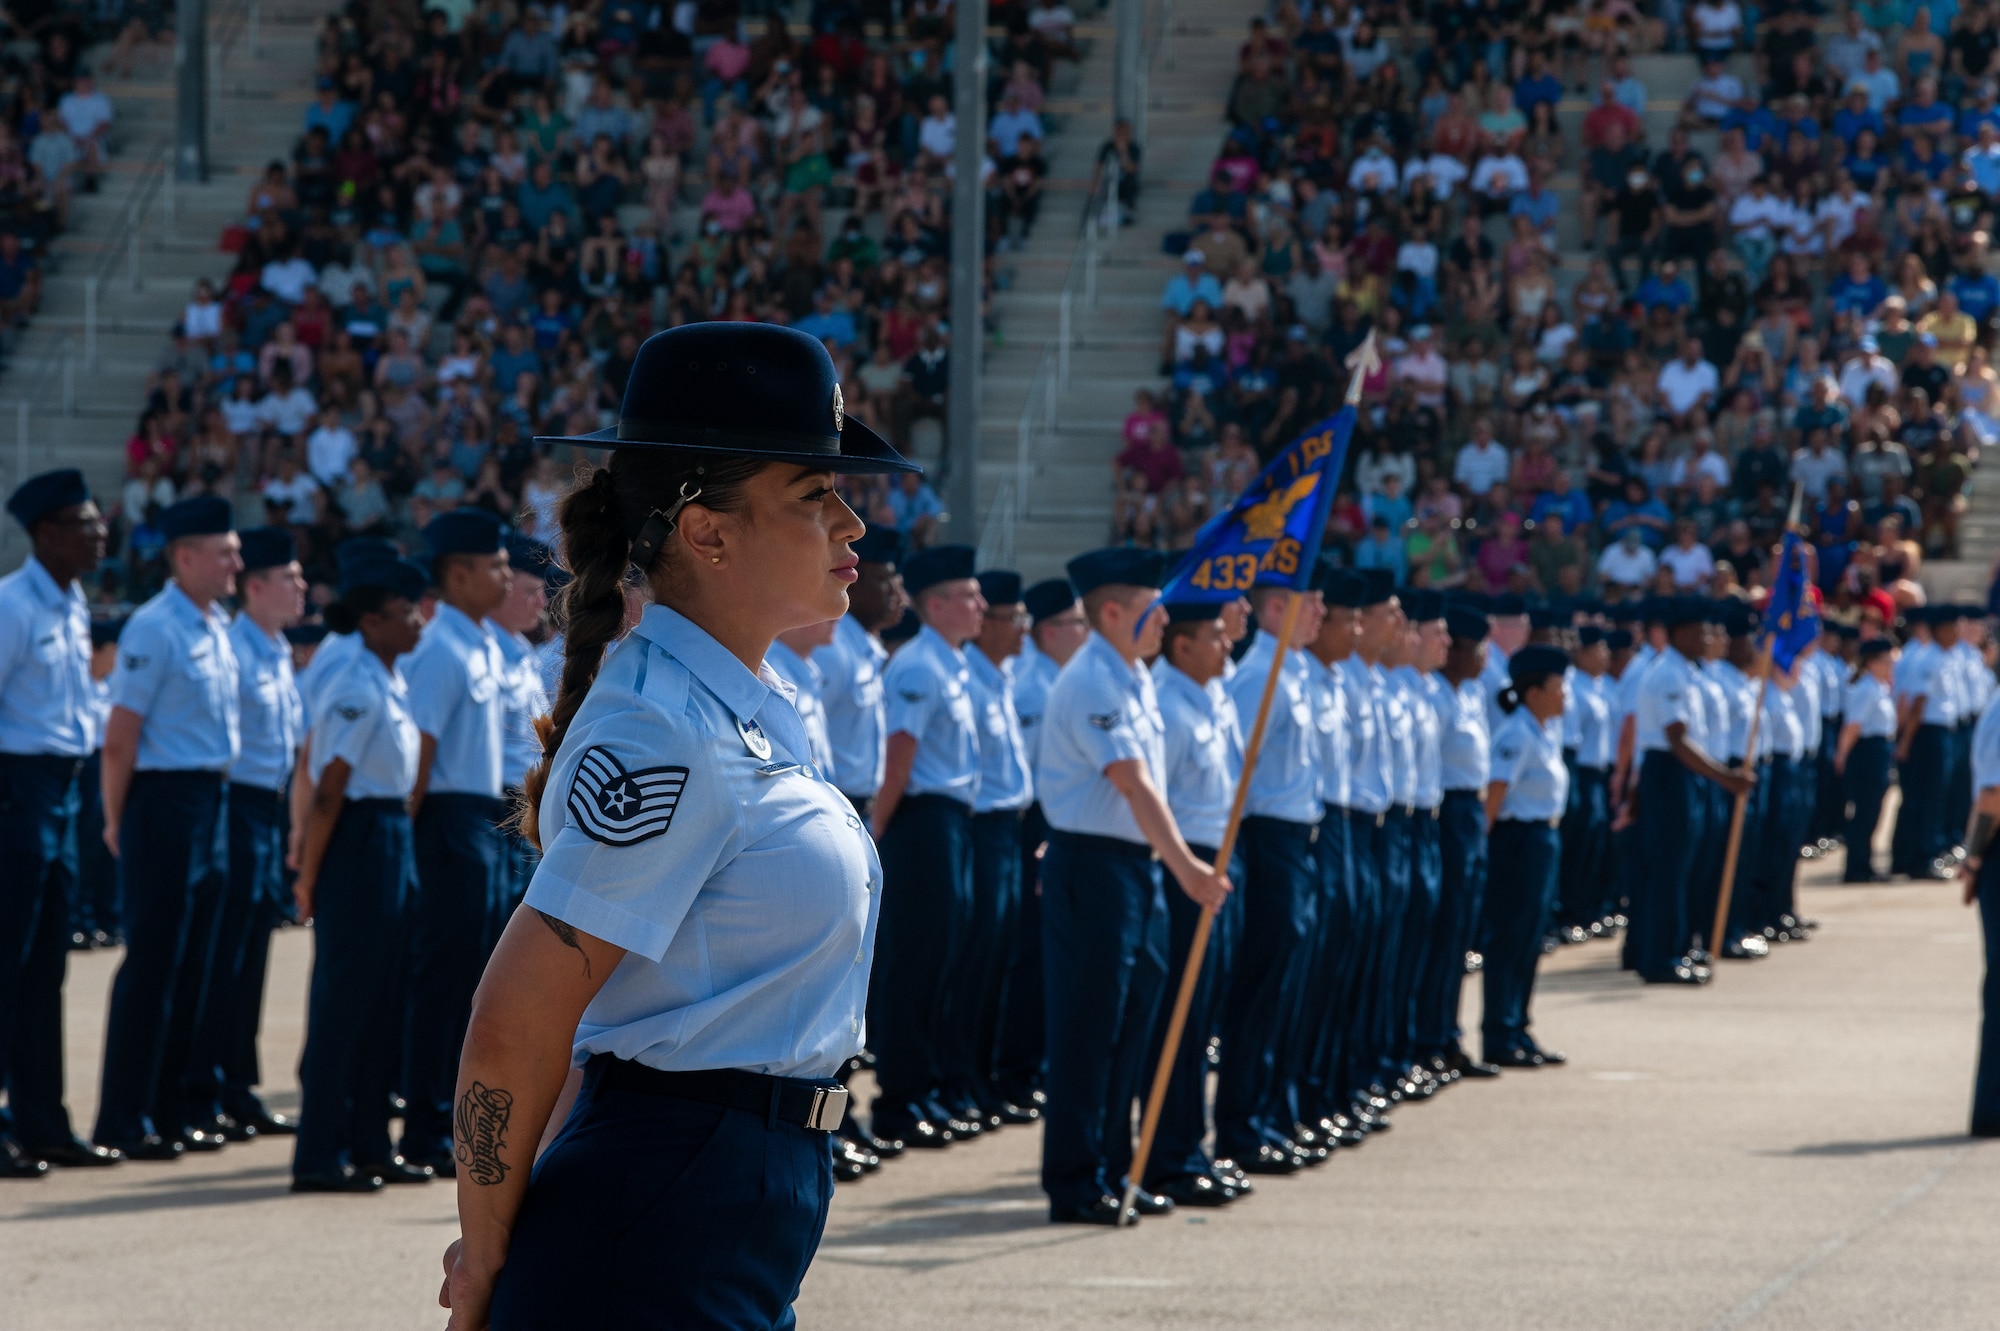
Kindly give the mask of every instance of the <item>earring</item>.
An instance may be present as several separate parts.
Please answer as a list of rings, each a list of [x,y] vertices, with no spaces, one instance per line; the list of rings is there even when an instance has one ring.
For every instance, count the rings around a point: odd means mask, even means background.
[[[711,556],[711,564],[718,564],[721,562],[719,556]]]

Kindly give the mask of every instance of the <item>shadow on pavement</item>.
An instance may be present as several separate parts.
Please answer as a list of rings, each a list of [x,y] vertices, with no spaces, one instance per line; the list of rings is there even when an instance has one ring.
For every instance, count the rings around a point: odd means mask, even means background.
[[[1801,1157],[1838,1157],[1859,1156],[1890,1152],[1941,1149],[1965,1145],[1974,1140],[1965,1134],[1945,1135],[1872,1141],[1832,1142],[1797,1147],[1788,1152],[1770,1152],[1765,1154]]]
[[[131,1185],[145,1191],[128,1191],[31,1207],[12,1217],[0,1218],[0,1223],[82,1218],[224,1205],[261,1201],[289,1194],[290,1166],[281,1164],[234,1172],[228,1175],[183,1179],[168,1177],[144,1179]],[[122,1166],[136,1170],[145,1166]]]

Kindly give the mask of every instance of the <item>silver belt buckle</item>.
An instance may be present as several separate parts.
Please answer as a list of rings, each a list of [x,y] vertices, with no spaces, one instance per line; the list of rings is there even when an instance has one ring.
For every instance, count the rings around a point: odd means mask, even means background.
[[[816,1087],[805,1127],[829,1133],[838,1129],[844,1117],[849,1095],[847,1087]]]

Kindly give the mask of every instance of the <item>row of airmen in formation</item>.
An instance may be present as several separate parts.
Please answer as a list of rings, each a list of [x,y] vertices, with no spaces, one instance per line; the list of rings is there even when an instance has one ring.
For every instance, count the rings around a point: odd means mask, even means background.
[[[868,533],[848,617],[781,637],[766,662],[791,682],[815,759],[880,844],[884,892],[867,1012],[874,1111],[843,1126],[836,1169],[854,1179],[891,1155],[1041,1118],[1052,1219],[1096,1224],[1235,1200],[1258,1174],[1292,1173],[1388,1127],[1391,1107],[1459,1079],[1563,1062],[1530,1031],[1535,967],[1548,946],[1624,931],[1624,963],[1648,983],[1702,984],[1714,955],[1749,957],[1810,934],[1792,899],[1799,850],[1868,846],[1894,772],[1904,787],[1891,871],[1948,877],[1971,804],[1976,724],[1995,692],[1982,608],[1913,611],[1906,648],[1833,623],[1792,669],[1761,680],[1757,612],[1738,601],[1673,600],[1552,608],[1394,587],[1382,572],[1320,568],[1296,609],[1282,589],[1230,604],[1153,604],[1165,567],[1148,551],[1098,550],[1034,586],[954,545],[904,553],[894,533]],[[299,629],[306,583],[282,529],[233,530],[227,505],[197,497],[162,516],[173,582],[115,633],[90,622],[79,584],[103,556],[105,528],[78,473],[33,477],[8,501],[34,555],[0,584],[0,811],[13,853],[0,879],[0,1174],[176,1157],[260,1134],[295,1133],[294,1189],[356,1192],[453,1173],[452,1092],[473,986],[535,863],[508,818],[561,657],[544,609],[565,576],[547,550],[473,509],[443,514],[426,529],[428,567],[366,537],[343,546],[327,635]],[[96,801],[118,870],[125,947],[107,1021],[99,1120],[86,1142],[63,1106],[61,1002],[82,809]],[[258,1097],[257,1029],[270,933],[291,910],[316,925],[299,1119],[272,1113]],[[1207,906],[1218,910],[1144,1180],[1126,1210],[1131,1108],[1162,1046],[1168,992]],[[1233,856],[1215,865],[1272,658],[1290,626]],[[1733,795],[1748,805],[1727,928],[1711,939]],[[1473,969],[1484,982],[1479,1056],[1461,1045],[1460,989]],[[1849,881],[1880,878],[1862,852],[1848,856]],[[91,664],[116,639],[108,678]]]

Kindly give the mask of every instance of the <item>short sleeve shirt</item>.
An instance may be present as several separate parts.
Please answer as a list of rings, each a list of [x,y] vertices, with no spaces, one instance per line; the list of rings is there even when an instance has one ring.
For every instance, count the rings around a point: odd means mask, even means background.
[[[1483,687],[1479,678],[1465,680],[1453,689],[1441,674],[1435,678],[1444,696],[1440,742],[1443,789],[1447,791],[1482,792],[1488,783],[1490,770],[1490,734],[1487,723]]]
[[[60,588],[39,561],[30,556],[20,569],[0,579],[0,719],[0,753],[86,757],[100,740],[91,705],[95,691],[88,671],[91,652],[89,611],[80,587]]]
[[[819,667],[810,659],[802,657],[783,642],[774,641],[766,656],[766,664],[788,682],[794,690],[794,706],[806,734],[812,762],[825,774],[833,773],[832,755],[825,710],[820,694],[823,682]]]
[[[1045,816],[1054,829],[1072,833],[1101,835],[1141,845],[1147,844],[1127,801],[1104,773],[1112,764],[1130,760],[1141,761],[1155,785],[1164,789],[1166,773],[1164,724],[1152,678],[1143,665],[1130,665],[1095,631],[1059,673],[1049,693],[1036,779]]]
[[[1492,779],[1508,786],[1497,814],[1500,819],[1545,822],[1562,814],[1568,795],[1568,772],[1561,759],[1560,718],[1552,718],[1546,723],[1538,722],[1524,706],[1507,717],[1492,739]]]
[[[348,799],[406,799],[414,789],[421,748],[421,736],[409,705],[407,685],[399,671],[384,665],[376,654],[364,650],[349,657],[339,675],[329,681],[310,732],[309,771],[316,784],[331,761],[341,759],[351,769],[345,792]]]
[[[1016,707],[1011,669],[1018,658],[1009,658],[1004,667],[993,664],[979,649],[970,646],[962,653],[967,663],[978,728],[979,785],[974,807],[978,813],[1024,809],[1034,799],[1029,761]]]
[[[979,785],[979,758],[976,713],[965,654],[927,625],[891,659],[884,675],[887,733],[907,733],[918,742],[905,793],[913,795],[943,795],[971,806]]]
[[[1255,767],[1250,775],[1245,814],[1308,824],[1316,824],[1323,815],[1319,742],[1310,659],[1300,649],[1286,651]],[[1228,686],[1238,714],[1254,718],[1271,669],[1275,640],[1272,634],[1259,633]]]
[[[305,729],[304,708],[294,679],[289,648],[281,636],[267,633],[245,614],[239,614],[230,626],[229,637],[238,662],[240,747],[238,757],[228,773],[232,782],[280,792],[287,785]]]
[[[502,691],[505,702],[502,743],[502,780],[504,790],[519,790],[527,773],[542,759],[543,747],[535,722],[549,711],[549,698],[543,680],[540,657],[534,645],[521,635],[488,622],[501,657],[504,669]]]
[[[1165,797],[1183,838],[1191,844],[1211,848],[1219,846],[1243,762],[1243,742],[1236,705],[1218,678],[1201,685],[1162,658],[1153,665],[1152,672],[1164,725]]]
[[[176,584],[172,583],[133,613],[120,639],[118,660],[111,681],[112,702],[142,718],[135,768],[140,771],[179,770],[226,771],[237,758],[239,746],[238,664],[229,639],[227,621],[218,608],[200,609]]]
[[[1637,747],[1642,752],[1668,751],[1670,747],[1665,732],[1674,723],[1683,724],[1688,742],[1706,750],[1710,740],[1704,725],[1704,712],[1693,665],[1673,648],[1662,651],[1639,683],[1635,705]]]
[[[814,651],[812,659],[822,673],[821,701],[825,709],[828,736],[833,754],[833,778],[841,790],[857,798],[871,798],[881,785],[885,759],[886,721],[882,670],[889,657],[882,645],[850,614],[837,623],[833,642]]]
[[[493,631],[449,605],[441,605],[416,648],[399,663],[408,684],[413,713],[422,732],[437,741],[427,792],[498,796],[502,793],[503,743],[506,702],[506,667]]]

